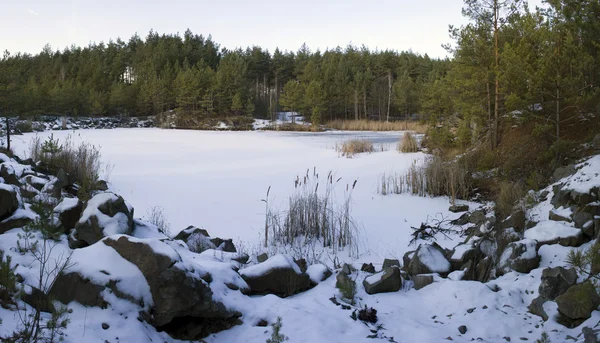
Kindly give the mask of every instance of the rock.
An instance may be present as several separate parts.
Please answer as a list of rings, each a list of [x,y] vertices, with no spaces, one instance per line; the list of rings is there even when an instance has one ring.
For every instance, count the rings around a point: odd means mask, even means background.
[[[581,206],[577,212],[583,212],[591,214],[593,216],[600,216],[600,202],[593,202],[595,203],[590,203],[582,207]]]
[[[433,275],[426,275],[422,274],[420,275],[416,275],[412,277],[412,280],[414,284],[414,289],[419,290],[424,287],[434,282],[434,278]]]
[[[546,301],[547,300],[540,296],[532,300],[531,304],[528,307],[528,312],[538,316],[542,318],[543,321],[547,321],[549,317],[548,316],[543,307],[543,305]]]
[[[81,217],[75,226],[79,239],[85,241],[88,245],[92,245],[105,237],[116,234],[131,234],[133,227],[133,208],[129,207],[123,198],[112,193],[98,193],[87,202]]]
[[[571,198],[576,205],[584,206],[596,200],[596,196],[590,193],[586,192],[580,192],[575,190],[571,190],[570,193]]]
[[[574,268],[566,269],[562,267],[555,267],[553,268],[545,268],[542,273],[541,279],[541,283],[539,287],[539,296],[549,300],[555,300],[559,296],[565,293],[568,289],[576,284],[578,276]]]
[[[343,295],[345,290],[351,290],[355,289],[355,281],[351,279],[349,275],[345,273],[341,272],[339,272],[336,276],[336,288],[342,290]],[[354,299],[350,299],[348,300],[352,300]]]
[[[408,273],[412,276],[420,274],[429,274],[433,273],[446,274],[451,271],[451,265],[445,256],[445,252],[439,245],[435,244],[423,244],[419,246],[409,264],[408,269]]]
[[[479,259],[483,258],[483,254],[478,246],[474,246],[469,243],[461,243],[454,248],[453,252],[450,256],[449,261],[451,264],[453,270],[458,270],[469,261],[473,261],[476,263]]]
[[[98,191],[107,191],[108,189],[108,185],[106,181],[102,180],[97,180],[95,184],[94,185],[94,189]]]
[[[573,221],[575,225],[576,229],[577,228],[583,229],[584,225],[589,222],[593,222],[594,217],[592,214],[584,212],[576,212],[573,216]]]
[[[570,201],[570,191],[561,188],[565,186],[562,184],[560,184],[553,187],[553,189],[554,195],[551,201],[552,205],[556,208],[563,207],[567,207]]]
[[[407,251],[403,256],[403,265],[402,269],[406,271],[408,271],[408,267],[414,255],[415,251]]]
[[[250,258],[251,257],[247,254],[243,253],[239,253],[238,255],[232,258],[232,260],[237,262],[241,264],[247,264]]]
[[[522,210],[518,210],[514,212],[500,224],[502,229],[512,228],[517,232],[523,232],[525,227],[526,219],[526,215],[524,211]]]
[[[58,187],[62,189],[72,185],[74,182],[70,176],[62,169],[60,169],[56,174],[56,178],[58,179],[57,184]]]
[[[600,150],[600,134],[596,134],[593,139],[592,144],[593,148],[596,150]]]
[[[4,185],[0,184],[0,220],[3,220],[11,216],[19,207],[19,202],[16,187],[8,185]]]
[[[563,214],[554,209],[553,209],[549,211],[549,220],[555,221],[572,222],[572,220],[570,217]]]
[[[395,266],[400,267],[400,263],[399,263],[398,259],[389,259],[385,258],[383,264],[382,269],[385,269],[389,267]]]
[[[460,217],[456,219],[451,221],[452,226],[453,225],[462,226],[467,224],[470,222],[469,213],[463,213]]]
[[[402,280],[399,268],[395,266],[393,267],[389,267],[380,272],[367,277],[363,280],[363,284],[365,291],[369,294],[373,294],[389,292],[395,292],[399,290],[402,286]]]
[[[332,273],[326,265],[322,264],[313,264],[307,268],[306,272],[309,276],[311,282],[313,286],[315,286],[323,281],[324,281],[329,278],[332,274]]]
[[[552,178],[552,182],[556,182],[562,179],[572,175],[576,172],[576,167],[572,164],[566,166],[557,168],[554,172]]]
[[[231,239],[212,238],[210,241],[215,245],[216,249],[217,250],[221,250],[227,252],[237,252],[237,250]]]
[[[499,261],[497,271],[500,276],[513,270],[522,273],[528,273],[539,266],[541,257],[537,254],[537,241],[525,239],[520,241],[511,243],[508,245],[502,254]]]
[[[14,168],[10,165],[4,164],[4,163],[0,165],[0,177],[4,178],[4,183],[12,185],[19,186],[22,184],[21,183],[16,175]]]
[[[464,335],[467,331],[467,327],[464,325],[460,326],[459,325],[458,330],[459,332]]]
[[[89,245],[84,241],[80,240],[79,239],[77,235],[77,232],[74,228],[69,232],[68,237],[68,244],[71,249],[79,249],[85,247]]]
[[[475,268],[476,268],[476,275],[475,280],[476,280],[483,283],[488,282],[491,278],[491,273],[494,265],[493,261],[491,257],[486,257],[478,263]]]
[[[102,323],[101,325],[103,330],[108,330],[110,328],[109,324],[105,323]]]
[[[264,262],[268,259],[268,255],[267,253],[263,253],[257,256],[257,261],[260,263]]]
[[[230,311],[221,303],[213,299],[213,294],[211,288],[206,282],[212,282],[209,274],[204,275],[203,280],[194,276],[201,271],[186,271],[176,266],[177,260],[173,260],[171,256],[164,255],[155,251],[156,247],[152,247],[144,242],[131,241],[129,237],[121,236],[117,239],[109,238],[105,239],[100,243],[112,248],[124,259],[136,266],[142,273],[149,286],[153,302],[152,315],[149,319],[152,325],[178,339],[187,340],[195,339],[232,326],[236,323],[239,313]],[[157,243],[162,245],[160,252],[170,248],[164,243]],[[243,282],[232,270],[232,276],[238,277],[237,282]]]
[[[82,305],[87,306],[105,308],[107,307],[107,303],[102,296],[102,293],[105,287],[95,284],[89,279],[76,272],[68,272],[59,275],[52,286],[49,292],[50,297],[64,304],[68,304],[72,301],[76,301]]]
[[[23,178],[24,182],[39,191],[41,191],[44,187],[49,181],[50,180],[33,175],[28,175]]]
[[[342,268],[341,272],[348,275],[352,273],[355,269],[352,265],[345,263],[342,267]]]
[[[5,219],[0,222],[0,234],[15,228],[19,228],[23,227],[27,225],[34,220],[34,216],[31,212],[23,211],[16,211],[13,215]]]
[[[484,223],[487,219],[485,210],[481,208],[470,213],[469,216],[468,222],[476,225],[480,225]]]
[[[55,311],[54,307],[48,295],[39,289],[35,287],[27,285],[25,288],[25,292],[22,293],[21,298],[23,301],[35,309],[41,312],[46,312],[50,313]]]
[[[593,285],[589,282],[583,282],[585,283],[578,284],[571,287],[563,294],[556,298],[556,302],[558,306],[558,311],[569,319],[576,321],[584,320],[591,317],[591,312],[597,309],[600,304],[600,297],[597,293]]]
[[[584,327],[582,330],[582,333],[584,337],[584,343],[598,343],[597,335],[596,334],[593,329],[588,327]]]
[[[74,228],[79,220],[81,216],[83,209],[83,203],[79,199],[75,198],[65,198],[54,208],[54,213],[57,213],[61,224],[67,231]]]
[[[367,264],[365,263],[364,262],[361,268],[361,271],[371,273],[375,273],[375,268],[372,263]]]
[[[204,229],[197,228],[193,226],[189,226],[189,227],[183,230],[176,235],[174,239],[177,240],[181,240],[185,242],[189,250],[196,253],[200,253],[206,250],[211,249],[216,249],[215,244],[211,240],[208,232]]]
[[[461,212],[465,212],[469,210],[469,206],[465,204],[461,204],[457,205],[452,205],[449,207],[449,211],[455,213]]]
[[[301,272],[305,273],[307,270],[307,263],[305,259],[304,258],[300,258],[300,259],[295,260],[296,263],[299,267],[301,271]]]
[[[281,297],[285,297],[299,293],[312,287],[308,274],[302,272],[291,256],[287,255],[275,255],[263,263],[249,267],[240,271],[240,274],[250,288],[250,294],[274,294]]]

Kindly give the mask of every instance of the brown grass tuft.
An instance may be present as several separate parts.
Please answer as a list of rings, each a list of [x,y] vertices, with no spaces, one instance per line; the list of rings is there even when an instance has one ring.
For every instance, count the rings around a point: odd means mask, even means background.
[[[325,127],[333,129],[351,131],[413,131],[417,133],[423,134],[427,131],[428,125],[418,121],[396,121],[390,122],[362,120],[335,120],[327,123]]]
[[[336,150],[343,156],[348,158],[352,158],[355,154],[362,153],[369,153],[374,152],[374,147],[372,142],[368,140],[362,139],[353,139],[343,143],[340,145],[336,145]]]
[[[397,150],[400,152],[405,153],[409,153],[416,152],[420,149],[419,148],[416,138],[410,133],[412,132],[405,132],[399,141],[397,145]]]

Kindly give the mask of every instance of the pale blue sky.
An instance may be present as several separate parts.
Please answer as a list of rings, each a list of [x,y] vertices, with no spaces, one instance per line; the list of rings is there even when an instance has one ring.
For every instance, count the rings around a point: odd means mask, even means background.
[[[258,45],[272,51],[277,48],[296,51],[304,42],[313,50],[345,46],[349,43],[359,46],[363,44],[372,49],[411,50],[434,57],[445,56],[446,52],[439,45],[449,42],[448,24],[460,25],[467,21],[461,16],[462,0],[423,0],[419,1],[399,0],[306,0],[302,1],[268,0],[245,1],[163,0],[0,0],[0,51],[38,53],[47,42],[55,49],[62,49],[72,44],[85,45],[118,37],[126,40],[136,32],[144,38],[151,28],[160,33],[183,33],[189,27],[195,34],[211,35],[223,47],[231,48]],[[542,0],[529,0],[532,9]]]

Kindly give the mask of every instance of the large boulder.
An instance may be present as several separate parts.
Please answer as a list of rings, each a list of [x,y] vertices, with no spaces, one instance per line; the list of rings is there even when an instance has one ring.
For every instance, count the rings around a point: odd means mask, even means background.
[[[445,252],[439,245],[435,244],[424,244],[420,245],[414,254],[408,266],[408,272],[410,275],[427,274],[435,273],[444,274],[448,274],[451,270],[451,265],[445,256]]]
[[[589,282],[583,282],[585,283],[575,285],[571,287],[563,294],[556,298],[559,313],[565,317],[566,321],[563,321],[575,326],[584,320],[590,318],[591,312],[597,309],[600,304],[600,297],[597,293],[595,287]]]
[[[65,198],[54,208],[54,212],[58,215],[59,220],[64,229],[67,231],[74,228],[79,220],[81,216],[83,209],[83,203],[77,198]]]
[[[369,294],[373,294],[389,292],[395,292],[401,289],[402,285],[402,280],[399,268],[395,266],[393,267],[389,267],[380,272],[367,277],[364,279],[363,284],[365,291]]]
[[[429,275],[421,274],[422,275],[417,275],[413,276],[412,280],[414,284],[414,289],[418,290],[434,282],[434,277],[433,275]]]
[[[19,202],[18,195],[16,187],[12,186],[13,185],[0,184],[0,220],[3,220],[11,216],[19,207]]]
[[[35,215],[32,211],[28,211],[23,209],[17,209],[11,216],[5,219],[0,222],[0,234],[12,229],[24,227],[35,219]]]
[[[22,185],[12,165],[4,163],[0,165],[0,177],[4,178],[4,183],[18,186]]]
[[[99,285],[93,282],[90,278],[85,276],[78,272],[74,271],[72,272],[62,273],[58,276],[49,292],[49,297],[65,304],[75,301],[86,306],[106,308],[108,303],[103,298],[102,293],[105,289],[104,285]]]
[[[207,231],[207,230],[192,226],[190,226],[178,233],[174,239],[184,241],[190,250],[197,253],[210,249],[212,249],[235,253],[237,251],[231,239],[211,238]]]
[[[499,261],[497,271],[498,275],[502,275],[511,271],[512,270],[522,273],[528,273],[539,266],[541,257],[537,254],[537,240],[526,239],[516,242],[510,243],[506,248],[502,254]]]
[[[313,264],[307,268],[306,272],[309,276],[311,282],[313,286],[315,286],[323,281],[324,281],[329,278],[332,274],[331,270],[325,265],[323,264]]]
[[[250,288],[250,294],[273,294],[282,297],[290,296],[301,292],[310,289],[312,285],[308,274],[302,272],[300,268],[291,256],[279,254],[272,257],[264,262],[247,268],[240,271],[240,274]]]
[[[563,294],[571,287],[576,284],[578,276],[575,269],[570,268],[566,269],[562,267],[556,267],[552,268],[547,268],[542,271],[541,282],[539,289],[539,295],[544,298],[549,300],[553,300],[557,297]]]
[[[543,297],[539,296],[541,297],[534,298],[528,307],[528,312],[538,316],[542,318],[543,321],[547,321],[549,318],[548,314],[546,312],[543,307],[544,303],[548,300]]]
[[[133,227],[133,208],[128,205],[123,198],[112,193],[99,193],[90,199],[86,204],[81,217],[75,225],[79,239],[85,241],[87,244],[92,245],[105,237],[117,234],[131,234]]]
[[[144,241],[135,239],[131,237],[122,236],[117,239],[107,238],[101,242],[112,248],[124,259],[136,266],[143,275],[148,284],[152,298],[151,323],[156,327],[169,333],[176,338],[188,340],[206,336],[210,333],[226,329],[237,323],[237,319],[240,314],[229,310],[220,302],[213,299],[213,293],[209,284],[213,277],[202,270],[196,270],[194,265],[189,264],[182,270],[177,264],[186,265],[186,261],[182,260],[179,254],[167,244],[157,241],[153,244],[148,244]],[[246,285],[233,270],[225,269],[235,281],[236,285]],[[204,274],[201,280],[196,274]]]

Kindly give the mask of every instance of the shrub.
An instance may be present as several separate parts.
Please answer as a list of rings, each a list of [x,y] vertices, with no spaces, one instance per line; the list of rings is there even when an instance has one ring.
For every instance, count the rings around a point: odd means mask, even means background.
[[[266,340],[266,343],[281,343],[288,340],[289,338],[282,333],[281,332],[282,326],[283,326],[281,317],[278,317],[276,323],[272,324],[273,330],[271,336],[271,337]]]
[[[397,146],[397,150],[400,152],[405,153],[417,152],[419,148],[418,145],[416,138],[409,132],[405,132],[402,137],[399,141]]]
[[[67,136],[65,140],[61,143],[51,135],[47,140],[42,142],[40,138],[36,137],[31,141],[30,148],[30,157],[34,160],[39,162],[52,173],[56,173],[61,169],[71,177],[80,186],[78,195],[85,200],[90,197],[90,192],[94,190],[96,182],[98,181],[102,167],[100,150],[95,146],[85,142],[81,142],[77,146],[70,136]]]
[[[22,120],[16,122],[15,127],[16,130],[22,133],[26,133],[33,132],[32,122],[29,120]]]
[[[361,153],[369,153],[374,152],[374,147],[372,142],[368,140],[364,139],[353,139],[343,143],[339,146],[336,146],[336,150],[343,156],[351,158],[356,154]]]
[[[10,256],[4,256],[4,252],[0,250],[0,305],[5,304],[11,302],[12,297],[16,291],[16,278],[12,264],[12,260]]]
[[[340,182],[341,178],[335,179],[331,171],[320,184],[319,175],[314,168],[311,176],[308,170],[301,179],[298,175],[294,182],[296,191],[289,198],[287,211],[277,212],[271,209],[267,191],[267,198],[262,200],[266,202],[265,235],[265,245],[290,247],[296,258],[304,258],[308,261],[313,261],[318,252],[315,252],[319,245],[332,249],[335,254],[339,248],[350,247],[350,255],[354,256],[358,254],[356,240],[357,226],[351,216],[351,197],[356,184],[355,180],[352,185],[347,184],[345,188],[344,199],[341,203],[335,200],[333,192],[336,185]]]
[[[171,237],[170,225],[164,213],[164,209],[159,206],[152,206],[147,212],[147,220],[158,228],[158,231],[168,237]]]
[[[371,307],[372,308],[367,308],[366,304],[365,307],[358,312],[358,319],[365,322],[372,323],[376,323],[378,319],[377,316],[377,310]]]

